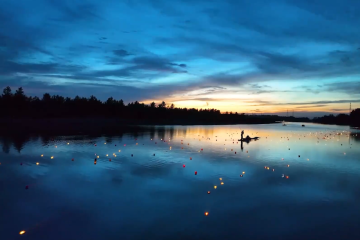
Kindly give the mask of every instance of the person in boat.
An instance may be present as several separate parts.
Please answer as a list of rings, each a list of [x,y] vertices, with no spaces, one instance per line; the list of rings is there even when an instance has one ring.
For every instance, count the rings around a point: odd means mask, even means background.
[[[250,138],[248,134],[245,139],[248,141],[251,140],[251,136]]]

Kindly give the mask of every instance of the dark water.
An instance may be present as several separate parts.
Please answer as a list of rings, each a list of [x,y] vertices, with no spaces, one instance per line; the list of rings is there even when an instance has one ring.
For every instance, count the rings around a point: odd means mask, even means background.
[[[309,124],[303,127],[297,122],[284,127],[280,124],[249,126],[190,126],[160,127],[111,136],[5,136],[1,137],[0,170],[0,239],[52,239],[57,240],[88,239],[114,240],[123,239],[237,239],[360,239],[360,148],[360,133],[346,127]],[[257,141],[243,144],[243,152],[236,139],[240,138],[240,129],[245,129],[245,135],[262,137]],[[27,231],[22,235],[18,235],[21,230]]]

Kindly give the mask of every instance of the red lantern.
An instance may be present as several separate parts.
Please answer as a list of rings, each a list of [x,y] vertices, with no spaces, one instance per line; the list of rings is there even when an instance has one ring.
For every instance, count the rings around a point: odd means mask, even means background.
[[[195,171],[195,175],[197,175],[197,171]]]
[[[126,146],[126,144],[123,145]]]
[[[240,175],[240,177],[243,177],[243,175]]]
[[[183,168],[185,168],[185,164],[184,163]]]
[[[207,194],[210,194],[210,191],[208,191]]]

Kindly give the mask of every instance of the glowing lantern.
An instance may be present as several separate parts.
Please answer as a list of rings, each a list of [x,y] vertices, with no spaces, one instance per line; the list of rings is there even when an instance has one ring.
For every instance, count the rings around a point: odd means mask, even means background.
[[[69,145],[69,143],[66,144]]]
[[[220,181],[222,181],[222,178],[219,178]]]
[[[25,231],[23,230],[18,233],[21,235],[25,234]]]
[[[106,143],[107,142],[103,143],[106,144]]]
[[[190,160],[192,160],[192,157],[190,157]]]
[[[267,170],[269,170],[269,167],[267,167]]]
[[[242,174],[245,174],[245,171],[243,171]]]
[[[217,189],[217,186],[215,184],[214,189]]]
[[[272,169],[272,171],[275,171],[275,169]]]
[[[197,175],[197,171],[195,171],[195,175]]]
[[[287,165],[288,168],[290,165]]]
[[[183,168],[185,168],[185,164],[184,163]]]
[[[290,178],[288,177],[290,176],[286,176],[286,179]]]
[[[118,151],[121,152],[121,150]]]
[[[221,181],[221,185],[224,185],[223,181],[222,183]]]
[[[108,154],[105,155],[108,156]]]
[[[96,157],[99,158],[99,156]]]
[[[52,159],[55,157],[51,156],[51,160]]]
[[[205,212],[205,216],[208,216],[210,214],[207,212]]]
[[[123,145],[126,146],[126,144]]]
[[[36,162],[36,165],[39,165],[39,162]]]
[[[40,156],[43,157],[43,154]]]
[[[208,191],[207,194],[210,194],[210,191]]]
[[[266,167],[265,165],[264,169],[268,168]]]
[[[202,147],[201,150],[202,151],[203,151]]]
[[[243,177],[243,175],[240,175],[240,177]]]
[[[135,144],[138,145],[138,143]]]

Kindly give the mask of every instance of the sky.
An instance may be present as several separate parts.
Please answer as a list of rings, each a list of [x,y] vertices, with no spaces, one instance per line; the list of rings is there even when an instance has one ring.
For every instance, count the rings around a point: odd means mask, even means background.
[[[253,114],[284,114],[313,117],[329,113],[348,113],[350,101],[353,108],[360,107],[360,1],[356,0],[153,0],[16,0],[0,0],[0,88],[9,86],[15,89],[21,86],[27,95],[41,97],[45,92],[70,97],[88,97],[93,95],[102,100],[112,97],[128,102],[139,101],[148,104],[153,101],[159,103],[164,100],[168,104],[174,103],[176,107],[215,108],[224,112],[229,111]]]

